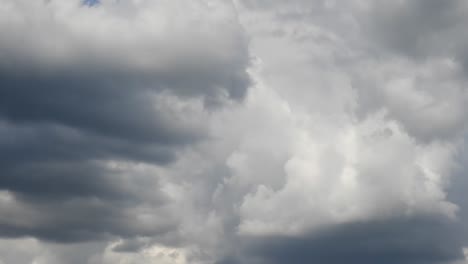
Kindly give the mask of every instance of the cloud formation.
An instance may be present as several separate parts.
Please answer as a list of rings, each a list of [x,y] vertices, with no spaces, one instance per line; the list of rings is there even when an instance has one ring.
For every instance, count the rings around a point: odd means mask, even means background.
[[[213,104],[241,100],[245,95],[249,81],[246,71],[248,60],[245,40],[229,3],[126,1],[122,2],[106,1],[84,5],[78,1],[2,1],[0,11],[0,118],[0,141],[2,205],[3,214],[0,231],[5,237],[31,236],[52,241],[71,241],[92,240],[115,235],[121,236],[152,235],[167,232],[178,224],[163,207],[170,200],[159,183],[158,176],[141,166],[167,164],[174,161],[179,151],[206,137],[206,108]],[[156,209],[165,216],[154,219]],[[179,11],[187,15],[177,17]]]
[[[290,263],[412,263],[465,264],[468,245],[466,188],[466,142],[467,114],[466,41],[463,35],[468,7],[462,0],[429,1],[309,0],[277,1],[251,0],[223,1],[147,0],[55,1],[0,0],[0,263],[94,264],[127,263],[263,264]]]

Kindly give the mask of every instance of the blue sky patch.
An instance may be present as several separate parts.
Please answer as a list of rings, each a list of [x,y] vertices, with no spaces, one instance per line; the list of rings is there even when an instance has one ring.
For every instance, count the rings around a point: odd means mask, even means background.
[[[98,0],[83,0],[83,4],[89,6],[93,6],[98,5],[100,1]]]

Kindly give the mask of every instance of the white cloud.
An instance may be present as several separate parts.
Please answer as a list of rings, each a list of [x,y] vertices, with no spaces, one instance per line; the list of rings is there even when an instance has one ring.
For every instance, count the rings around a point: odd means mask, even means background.
[[[120,242],[116,242],[108,245],[104,252],[100,255],[96,255],[87,263],[92,264],[134,264],[145,263],[178,264],[188,264],[186,254],[184,250],[185,249],[173,248],[160,245],[153,245],[148,247],[144,249],[139,252],[114,252],[112,248]]]
[[[231,153],[227,155],[226,162],[232,173],[215,197],[222,196],[222,192],[233,191],[240,219],[239,232],[243,234],[298,234],[328,225],[364,220],[387,219],[400,216],[414,216],[422,214],[438,214],[451,218],[455,217],[457,206],[446,200],[446,191],[457,153],[457,147],[466,122],[464,107],[466,96],[457,66],[449,60],[436,60],[418,63],[395,59],[384,61],[370,55],[363,57],[364,52],[368,52],[358,40],[358,36],[338,35],[341,24],[322,25],[329,15],[336,15],[340,10],[321,13],[322,17],[303,9],[281,9],[273,4],[257,11],[241,8],[241,22],[249,26],[245,29],[251,37],[251,53],[257,56],[259,63],[252,72],[256,82],[243,108],[221,121],[219,134],[226,138],[238,138]],[[372,83],[364,86],[359,78],[365,78]],[[282,11],[291,13],[291,17],[281,17]],[[358,29],[348,34],[360,34]]]
[[[228,2],[202,1],[128,1],[119,2],[105,0],[95,7],[80,6],[80,1],[35,1],[37,2],[3,0],[1,6],[2,20],[0,21],[2,36],[9,34],[9,38],[2,38],[2,47],[3,55],[17,59],[21,57],[31,63],[38,63],[43,67],[48,64],[56,69],[62,65],[84,63],[83,67],[91,66],[95,63],[107,66],[126,67],[142,72],[168,72],[177,67],[194,67],[193,62],[183,65],[180,60],[190,61],[195,58],[203,58],[205,63],[221,64],[242,58],[238,53],[242,51],[243,42],[236,19]],[[22,34],[14,33],[21,30]],[[9,59],[2,62],[7,64]]]
[[[245,91],[246,76],[244,67],[247,63],[246,41],[236,17],[232,4],[228,1],[199,0],[195,1],[121,1],[105,0],[94,6],[90,7],[77,0],[57,1],[22,1],[3,0],[0,4],[0,54],[2,58],[0,65],[1,70],[9,74],[16,72],[44,76],[66,76],[71,74],[107,78],[129,77],[136,83],[149,79],[158,81],[159,89],[169,88],[173,92],[187,94],[214,93],[215,96],[222,96],[224,92],[233,97],[241,97]],[[155,85],[153,82],[145,85]]]

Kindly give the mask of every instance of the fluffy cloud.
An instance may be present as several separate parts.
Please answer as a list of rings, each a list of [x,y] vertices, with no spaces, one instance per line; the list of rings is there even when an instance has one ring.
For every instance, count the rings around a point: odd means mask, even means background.
[[[264,1],[260,0],[222,1],[42,1],[36,2],[0,0],[0,135],[0,235],[5,238],[0,243],[3,263],[123,263],[272,264],[281,263],[462,263],[468,240],[466,221],[465,143],[468,99],[463,31],[467,6],[461,1],[380,1],[352,0],[345,3],[329,0]]]
[[[418,225],[428,233],[450,226],[463,230],[456,218],[460,208],[447,199],[448,188],[455,170],[466,129],[466,80],[462,62],[452,57],[455,51],[445,54],[426,51],[433,55],[423,59],[403,53],[378,42],[375,35],[369,35],[369,23],[387,9],[365,1],[354,1],[350,4],[339,4],[332,1],[294,1],[290,3],[255,1],[242,1],[240,7],[242,20],[252,38],[251,49],[260,62],[259,71],[253,74],[259,79],[241,112],[241,124],[236,132],[245,134],[226,161],[232,172],[218,190],[216,198],[222,193],[234,194],[238,202],[225,201],[225,205],[234,204],[232,211],[241,245],[246,244],[244,237],[256,237],[259,245],[271,245],[260,250],[244,248],[244,254],[229,256],[221,263],[279,263],[309,260],[330,263],[343,263],[344,259],[334,259],[334,255],[341,255],[347,250],[330,247],[333,243],[364,238],[349,238],[338,230],[356,228],[355,224],[363,224],[362,235],[370,240],[375,220],[383,230],[392,229],[397,235],[379,237],[385,249],[372,251],[370,257],[349,242],[342,243],[353,252],[345,259],[353,263],[384,261],[399,263],[451,262],[462,258],[461,242],[450,234],[445,237],[450,250],[419,250],[418,247],[433,248],[439,244],[426,245],[417,239],[402,238],[404,233]],[[394,239],[412,240],[406,249],[397,247]],[[453,219],[444,224],[438,221],[420,222],[420,216],[438,219]],[[408,12],[409,2],[401,1],[402,12]],[[331,238],[322,238],[322,230],[330,230]],[[459,21],[453,19],[451,29],[458,26]],[[272,247],[277,240],[286,242]],[[429,258],[429,251],[439,252]],[[324,248],[316,249],[314,245],[323,245]],[[320,252],[329,250],[326,257]],[[408,226],[398,221],[413,223]],[[418,8],[418,12],[427,12]]]

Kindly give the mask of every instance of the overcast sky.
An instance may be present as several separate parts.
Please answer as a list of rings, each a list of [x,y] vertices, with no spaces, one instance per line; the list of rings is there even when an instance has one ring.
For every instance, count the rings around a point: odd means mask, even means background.
[[[468,131],[468,1],[459,0],[127,0],[0,0],[0,264],[445,264],[468,264]]]

